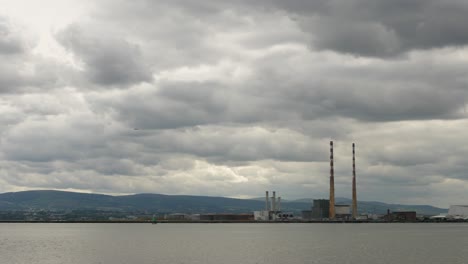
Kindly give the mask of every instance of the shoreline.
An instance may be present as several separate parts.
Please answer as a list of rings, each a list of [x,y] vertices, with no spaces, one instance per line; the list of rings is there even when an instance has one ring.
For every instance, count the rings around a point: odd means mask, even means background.
[[[208,224],[233,223],[240,224],[286,224],[308,223],[315,224],[313,223],[330,224],[358,224],[375,223],[379,224],[400,223],[464,223],[468,223],[467,221],[425,221],[403,222],[370,221],[352,221],[348,220],[344,221],[325,221],[321,220],[313,221],[243,221],[221,220],[208,220],[204,221],[200,220],[192,221],[182,221],[161,220],[156,223],[157,224],[201,224],[199,223]],[[95,221],[45,221],[9,220],[0,220],[0,224],[5,223],[60,223],[58,224],[67,223],[100,223],[107,224],[111,223],[126,224],[154,224],[150,221],[133,221],[117,220],[109,221],[111,220]]]

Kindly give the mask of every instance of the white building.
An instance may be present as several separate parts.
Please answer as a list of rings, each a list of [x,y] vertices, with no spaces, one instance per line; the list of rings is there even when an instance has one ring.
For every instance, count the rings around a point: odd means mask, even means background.
[[[254,211],[254,220],[257,221],[275,221],[278,219],[282,219],[280,215],[281,211],[281,197],[276,198],[276,191],[272,191],[273,195],[270,199],[269,194],[267,190],[265,193],[265,210],[259,211]]]
[[[453,218],[464,219],[468,219],[468,205],[451,205],[449,209],[448,216],[448,217]]]
[[[335,205],[335,214],[338,215],[350,215],[351,213],[351,206],[349,205]]]
[[[269,221],[270,212],[268,211],[254,211],[254,220],[257,221]]]

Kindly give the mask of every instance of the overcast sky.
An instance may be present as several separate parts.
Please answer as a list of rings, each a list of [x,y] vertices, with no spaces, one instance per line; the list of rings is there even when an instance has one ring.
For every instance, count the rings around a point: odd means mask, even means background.
[[[351,143],[356,142],[358,199],[408,204],[430,204],[441,207],[468,203],[468,71],[468,0],[236,0],[131,0],[0,0],[0,192],[40,189],[51,189],[114,194],[151,193],[222,196],[246,198],[263,196],[265,190],[276,190],[284,199],[328,197],[329,165],[329,140],[335,140],[336,172],[336,197],[351,197]]]

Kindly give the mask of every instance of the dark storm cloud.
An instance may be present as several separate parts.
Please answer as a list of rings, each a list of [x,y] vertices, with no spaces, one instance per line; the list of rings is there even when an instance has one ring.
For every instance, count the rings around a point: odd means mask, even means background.
[[[80,60],[84,63],[85,73],[90,80],[96,84],[105,86],[118,85],[127,85],[151,80],[151,74],[148,68],[143,63],[138,46],[118,37],[108,36],[106,32],[89,32],[73,24],[58,34],[58,39],[62,43],[76,55],[78,60]]]

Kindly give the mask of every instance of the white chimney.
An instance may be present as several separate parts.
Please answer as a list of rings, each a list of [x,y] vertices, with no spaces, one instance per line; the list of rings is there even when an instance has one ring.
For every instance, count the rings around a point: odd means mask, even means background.
[[[276,193],[277,192],[273,191],[272,202],[272,211],[276,211]]]

